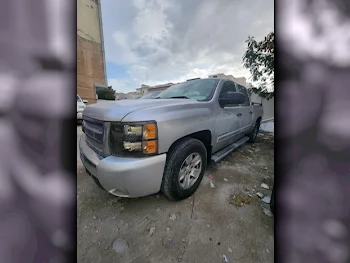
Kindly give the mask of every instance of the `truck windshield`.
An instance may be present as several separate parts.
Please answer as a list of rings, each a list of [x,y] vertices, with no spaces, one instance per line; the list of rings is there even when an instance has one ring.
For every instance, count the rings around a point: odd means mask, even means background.
[[[162,99],[178,98],[181,99],[194,99],[198,101],[206,101],[210,100],[214,93],[216,87],[219,81],[218,79],[199,79],[187,81],[183,83],[177,84],[170,87],[158,95],[157,98]]]

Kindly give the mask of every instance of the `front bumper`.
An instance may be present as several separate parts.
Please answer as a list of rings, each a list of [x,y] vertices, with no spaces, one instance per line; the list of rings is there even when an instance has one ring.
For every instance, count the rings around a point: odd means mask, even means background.
[[[166,154],[163,154],[151,157],[139,158],[124,158],[111,156],[101,159],[98,156],[86,143],[85,138],[85,134],[82,134],[79,141],[80,157],[83,164],[89,173],[97,179],[105,190],[114,195],[122,197],[128,197],[132,198],[141,197],[153,194],[158,193],[160,190],[166,159]]]

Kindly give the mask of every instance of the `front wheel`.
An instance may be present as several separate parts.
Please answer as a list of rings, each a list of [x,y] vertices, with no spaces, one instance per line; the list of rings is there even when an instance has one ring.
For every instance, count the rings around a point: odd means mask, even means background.
[[[199,140],[192,138],[184,138],[174,145],[168,154],[164,172],[161,190],[166,197],[172,200],[182,200],[192,195],[197,189],[203,177],[207,162],[207,153],[204,144]]]

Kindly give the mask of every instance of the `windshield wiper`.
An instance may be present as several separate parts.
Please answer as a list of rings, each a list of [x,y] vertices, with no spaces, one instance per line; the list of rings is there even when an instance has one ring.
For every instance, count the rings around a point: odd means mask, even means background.
[[[169,97],[170,99],[174,98],[185,99],[190,99],[188,97],[184,96],[172,96],[174,97]]]

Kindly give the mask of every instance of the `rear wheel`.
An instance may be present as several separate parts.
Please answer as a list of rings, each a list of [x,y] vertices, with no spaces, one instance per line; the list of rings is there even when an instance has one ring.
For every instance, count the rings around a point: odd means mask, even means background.
[[[260,126],[260,120],[257,120],[257,121],[254,127],[251,132],[250,132],[248,136],[249,136],[249,140],[248,141],[249,143],[253,143],[256,142],[256,141],[258,134]]]
[[[192,195],[197,189],[203,177],[207,162],[207,153],[204,144],[199,140],[192,138],[184,138],[174,145],[168,154],[164,172],[161,190],[166,197],[172,200],[182,200]]]

